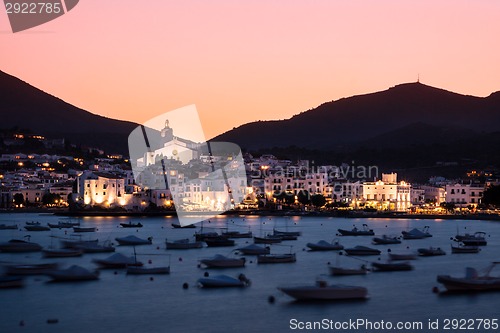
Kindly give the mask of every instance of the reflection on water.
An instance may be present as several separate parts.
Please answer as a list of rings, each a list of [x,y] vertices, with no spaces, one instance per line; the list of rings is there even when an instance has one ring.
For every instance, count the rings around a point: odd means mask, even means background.
[[[440,296],[432,292],[433,287],[439,286],[435,279],[438,274],[463,275],[465,266],[481,268],[500,258],[500,235],[498,222],[476,221],[458,221],[358,219],[303,217],[217,217],[203,223],[203,230],[207,232],[226,228],[230,231],[252,231],[255,236],[264,236],[275,228],[284,231],[302,231],[302,237],[271,246],[271,253],[287,253],[292,245],[298,261],[290,264],[258,265],[255,257],[248,256],[245,268],[214,270],[205,270],[197,267],[199,258],[222,254],[231,257],[234,249],[252,243],[251,239],[237,239],[235,248],[211,248],[165,251],[165,238],[174,239],[191,238],[198,229],[172,229],[173,218],[88,217],[77,219],[31,214],[0,214],[0,223],[17,223],[22,230],[25,221],[39,221],[43,224],[69,220],[81,222],[81,227],[96,227],[99,231],[81,235],[82,239],[108,240],[115,243],[114,238],[132,235],[142,238],[153,237],[153,244],[136,247],[137,259],[155,266],[171,265],[171,274],[164,276],[127,276],[123,270],[102,270],[99,281],[80,283],[48,284],[46,276],[27,277],[25,288],[17,290],[0,290],[1,321],[0,332],[194,332],[288,332],[291,319],[306,321],[319,321],[326,318],[341,321],[360,318],[376,321],[420,321],[426,323],[431,319],[458,318],[498,318],[498,293],[454,295]],[[326,277],[328,282],[368,287],[370,299],[359,302],[309,303],[296,302],[276,289],[278,285],[295,284],[313,284],[318,276],[328,274],[327,263],[339,262],[343,265],[353,266],[378,260],[378,256],[355,259],[332,252],[306,252],[306,243],[324,240],[331,242],[335,237],[346,247],[361,245],[378,248],[382,251],[381,260],[386,260],[388,248],[394,253],[413,251],[423,247],[438,246],[448,251],[446,256],[422,258],[412,262],[416,270],[405,272],[372,273],[362,276]],[[371,245],[371,237],[337,237],[337,228],[350,229],[355,225],[359,228],[366,222],[378,237],[383,234],[400,235],[402,231],[429,225],[433,237],[420,240],[408,240],[396,245]],[[65,266],[75,264],[94,269],[93,258],[106,258],[109,254],[87,254],[78,258],[42,259],[40,253],[15,254],[3,253],[0,257],[1,263],[37,263],[58,261]],[[206,271],[212,275],[225,274],[233,276],[243,273],[253,282],[250,287],[242,289],[199,290],[195,283]],[[459,233],[483,231],[490,235],[487,246],[478,254],[450,254],[450,237],[457,234],[457,229]],[[53,229],[48,232],[29,232],[17,230],[0,230],[0,241],[31,235],[31,240],[47,247],[59,247],[59,238],[70,237],[72,229]],[[118,224],[130,221],[143,223],[143,228],[121,228]],[[133,247],[121,246],[116,251],[129,256],[133,254]],[[58,318],[58,324],[47,324],[48,318]],[[268,302],[269,296],[274,296],[275,303]],[[188,289],[181,288],[184,283],[190,284]]]

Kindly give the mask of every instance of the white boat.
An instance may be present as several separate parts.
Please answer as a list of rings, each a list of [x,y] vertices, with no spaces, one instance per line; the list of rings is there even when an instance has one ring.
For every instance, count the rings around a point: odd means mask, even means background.
[[[12,225],[0,224],[0,230],[15,230],[17,229],[17,225]]]
[[[73,229],[73,231],[77,233],[90,232],[95,232],[96,230],[96,228],[94,227],[78,227],[74,226]]]
[[[209,288],[216,288],[239,287],[245,287],[250,285],[250,280],[248,280],[244,274],[240,274],[237,279],[226,275],[220,275],[212,277],[207,277],[201,278],[197,281],[200,287]]]
[[[368,292],[365,287],[344,285],[329,285],[324,281],[319,281],[314,285],[309,285],[293,287],[278,287],[279,290],[297,300],[322,301],[348,300],[353,299],[364,299],[368,298]]]
[[[48,227],[53,228],[60,228],[58,229],[67,228],[72,228],[76,226],[80,226],[80,222],[64,222],[60,221],[56,224],[54,224],[48,223]]]
[[[430,247],[428,248],[420,248],[417,250],[420,257],[421,256],[435,256],[446,255],[446,252],[439,247],[435,248],[434,247]]]
[[[363,275],[367,274],[370,270],[364,265],[362,265],[358,268],[354,268],[335,266],[329,266],[329,269],[330,275],[335,276],[356,275]]]
[[[97,242],[83,242],[75,246],[76,249],[80,249],[85,253],[104,253],[115,252],[115,247],[111,245],[112,244],[108,241],[105,242],[101,244]]]
[[[490,276],[491,271],[496,265],[500,264],[500,262],[493,262],[490,266],[485,269],[485,273],[480,276],[476,269],[469,267],[466,268],[466,272],[465,277],[460,278],[452,277],[448,275],[440,275],[437,277],[437,281],[443,284],[448,291],[483,291],[500,290],[500,276]]]
[[[127,266],[126,270],[126,274],[134,275],[155,274],[170,274],[170,266],[158,267],[145,267],[131,266]]]
[[[98,272],[92,272],[87,269],[76,265],[74,265],[66,269],[60,270],[54,270],[47,273],[48,276],[51,277],[53,282],[72,282],[79,281],[98,280]]]
[[[477,232],[473,234],[471,234],[457,235],[455,236],[455,240],[463,243],[464,245],[469,246],[486,246],[487,244],[486,237],[486,233],[484,232]]]
[[[415,228],[409,231],[402,231],[403,239],[410,240],[417,239],[421,239],[429,237],[433,237],[432,236],[429,232],[429,226],[425,226],[422,231],[416,228]]]
[[[254,255],[269,254],[270,252],[270,248],[268,247],[264,247],[254,244],[250,244],[250,245],[240,248],[236,249],[239,251],[244,255]]]
[[[324,240],[321,240],[316,243],[307,243],[306,245],[310,250],[311,251],[333,251],[340,250],[344,249],[344,246],[342,245],[337,241],[333,241],[330,243]]]
[[[375,235],[374,231],[373,230],[368,228],[367,224],[363,224],[363,229],[358,229],[355,225],[352,230],[340,229],[338,229],[339,235],[344,236],[371,236]]]
[[[388,271],[406,271],[413,270],[414,267],[408,262],[396,262],[398,263],[390,262],[383,263],[379,262],[374,262],[372,263],[373,271],[377,272]]]
[[[451,250],[452,254],[474,253],[479,253],[481,249],[477,246],[473,246],[469,245],[469,246],[464,245],[461,243],[460,243],[456,246],[451,245]]]
[[[142,239],[133,235],[128,235],[130,236],[114,238],[121,245],[143,245],[152,244],[152,236],[147,239]]]
[[[220,234],[224,237],[231,238],[251,238],[253,237],[253,233],[251,231],[247,232],[231,231],[225,231],[227,232],[223,232]]]
[[[273,235],[276,236],[294,236],[296,237],[301,236],[301,232],[299,231],[282,231],[275,229],[273,229]]]
[[[25,264],[9,265],[5,266],[5,273],[8,275],[43,275],[50,271],[54,270],[58,268],[58,263],[46,263],[44,264]]]
[[[396,261],[401,260],[413,260],[417,259],[417,258],[416,254],[410,252],[406,253],[397,253],[389,252],[388,255],[390,260]]]
[[[15,253],[22,252],[38,252],[42,250],[42,246],[39,245],[39,244],[17,239],[13,239],[6,242],[0,243],[0,251],[5,252]]]
[[[384,235],[381,237],[375,237],[372,239],[372,243],[375,245],[379,245],[396,244],[400,244],[401,242],[401,240],[396,236],[392,236]]]
[[[144,264],[141,262],[136,260],[135,256],[127,257],[120,253],[115,253],[109,257],[102,259],[93,259],[93,262],[97,264],[102,268],[125,268],[128,266],[141,266]]]
[[[187,239],[182,239],[171,241],[169,242],[167,238],[166,241],[166,249],[185,249],[202,248],[203,246],[203,242],[199,241],[193,241],[193,242],[186,238]]]
[[[81,234],[80,236],[79,234],[80,238],[76,239],[61,239],[60,241],[62,249],[63,248],[77,248],[81,246],[82,245],[92,244],[96,244],[98,243],[98,239],[88,240],[81,240]]]
[[[354,246],[356,247],[344,249],[346,250],[344,251],[349,255],[367,256],[370,255],[380,255],[381,251],[377,249],[370,248],[365,246]]]
[[[75,257],[82,256],[84,250],[80,249],[44,249],[46,250],[42,250],[42,253],[45,258],[54,258],[71,257]]]
[[[200,263],[204,265],[208,268],[225,268],[244,267],[245,265],[246,259],[244,258],[229,258],[225,256],[218,254],[211,258],[202,259],[201,258]]]
[[[273,263],[291,263],[296,262],[296,257],[295,253],[291,253],[289,254],[270,254],[258,255],[257,259],[257,263],[259,264],[266,263],[272,264]]]
[[[50,231],[50,227],[46,226],[38,225],[27,225],[23,227],[28,231]]]

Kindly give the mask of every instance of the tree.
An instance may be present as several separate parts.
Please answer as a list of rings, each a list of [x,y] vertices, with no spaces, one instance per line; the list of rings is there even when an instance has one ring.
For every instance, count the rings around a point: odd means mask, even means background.
[[[500,186],[489,186],[483,194],[483,203],[487,205],[500,206]]]
[[[451,213],[455,211],[456,205],[453,203],[443,202],[439,205],[443,208],[447,210],[447,211]]]
[[[20,205],[24,203],[24,195],[21,193],[17,193],[13,196],[14,202],[15,205]]]
[[[306,205],[310,203],[311,202],[311,198],[310,193],[306,190],[302,190],[298,192],[297,196],[298,202],[304,205]]]
[[[42,200],[43,205],[51,205],[55,204],[61,200],[61,199],[60,195],[51,193],[47,193],[43,195]]]
[[[321,207],[325,205],[326,203],[326,198],[321,194],[316,194],[311,197],[311,203],[316,207]]]

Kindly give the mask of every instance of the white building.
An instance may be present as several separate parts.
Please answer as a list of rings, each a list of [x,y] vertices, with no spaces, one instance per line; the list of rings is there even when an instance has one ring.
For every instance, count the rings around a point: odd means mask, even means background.
[[[424,190],[424,200],[434,202],[438,204],[442,204],[441,203],[446,201],[446,189],[443,187],[424,185],[419,187]]]
[[[132,193],[126,193],[125,179],[119,176],[107,173],[93,172],[87,171],[77,178],[77,186],[78,200],[82,199],[85,205],[98,205],[106,208],[120,206],[125,208],[136,203],[131,202],[133,197]]]
[[[476,205],[481,203],[482,197],[485,189],[483,184],[461,184],[457,183],[453,184],[446,185],[446,202],[455,204],[459,206],[464,207],[470,205]]]
[[[382,180],[374,182],[367,182],[363,183],[363,198],[366,206],[375,208],[379,210],[400,211],[407,211],[411,206],[411,185],[403,181],[397,182],[397,173],[392,173],[390,174],[382,174]]]

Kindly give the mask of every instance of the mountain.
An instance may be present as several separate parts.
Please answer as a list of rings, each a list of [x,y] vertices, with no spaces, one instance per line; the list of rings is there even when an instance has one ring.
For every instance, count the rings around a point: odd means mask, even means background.
[[[101,148],[110,153],[120,153],[128,155],[127,139],[131,131],[138,125],[131,122],[117,120],[96,115],[72,105],[37,88],[15,77],[0,71],[0,109],[2,116],[0,124],[0,129],[8,129],[16,127],[30,130],[34,133],[53,138],[65,138],[71,142]]]
[[[397,147],[409,146],[415,144],[448,143],[473,137],[482,133],[491,133],[500,130],[500,92],[496,92],[485,98],[463,95],[422,84],[417,82],[398,85],[384,91],[355,96],[325,103],[312,110],[306,111],[285,120],[275,121],[259,121],[246,124],[215,137],[213,141],[225,141],[234,142],[249,150],[293,146],[311,149],[338,151],[364,146]]]

